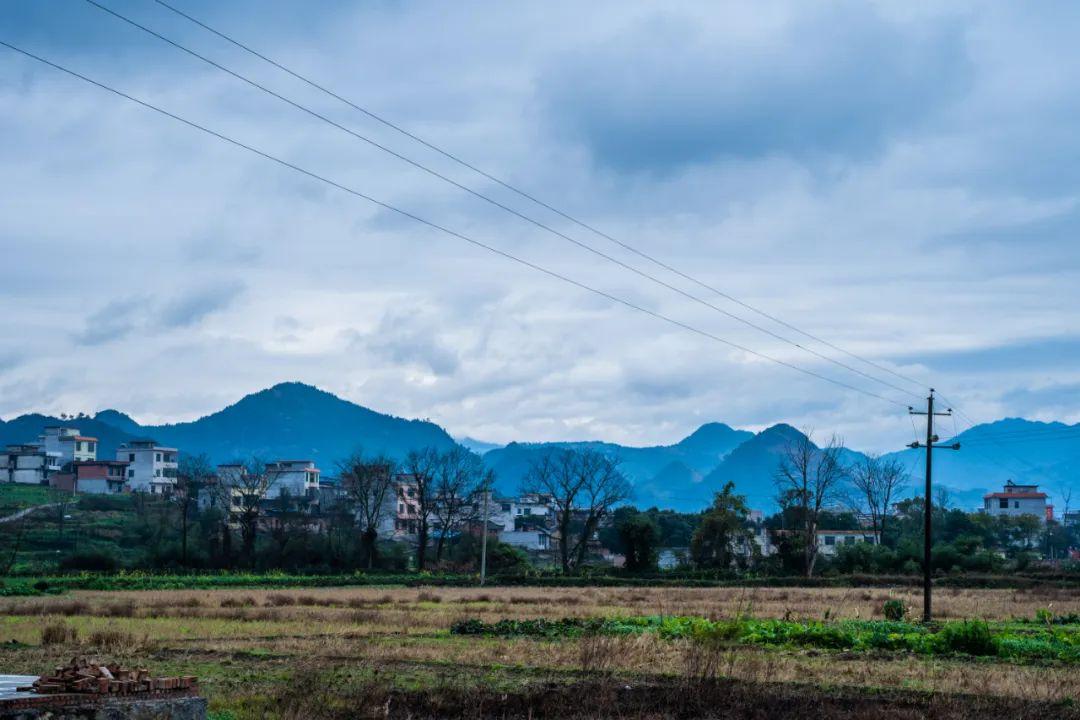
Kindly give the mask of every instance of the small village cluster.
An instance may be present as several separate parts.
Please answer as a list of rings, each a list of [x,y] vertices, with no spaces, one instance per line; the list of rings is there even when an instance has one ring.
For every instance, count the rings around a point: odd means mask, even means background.
[[[179,449],[159,444],[151,439],[137,439],[119,445],[113,459],[98,458],[99,439],[82,435],[77,427],[55,426],[45,428],[36,442],[10,445],[0,451],[0,482],[46,485],[63,492],[94,494],[144,493],[167,496],[175,492],[179,475]],[[452,533],[481,533],[484,526],[502,542],[525,550],[536,559],[551,555],[558,540],[557,508],[552,497],[537,492],[505,497],[489,491],[467,499],[453,519],[440,512],[429,517],[429,530],[434,536],[444,531],[440,523],[453,521]],[[264,471],[268,479],[258,491],[261,523],[270,524],[286,510],[292,514],[301,507],[307,524],[326,522],[326,511],[344,497],[339,478],[325,477],[315,461],[283,459],[266,463]],[[391,493],[387,493],[378,531],[380,538],[415,543],[421,515],[414,478],[404,473],[395,475]],[[1010,480],[1000,491],[986,494],[981,511],[1000,516],[1032,515],[1046,522],[1054,519],[1054,510],[1036,484],[1017,484]],[[237,517],[251,498],[239,481],[247,471],[243,463],[218,464],[213,478],[197,491],[193,500],[201,508],[219,506]],[[818,529],[817,542],[821,555],[832,556],[841,546],[861,543],[880,544],[880,536],[866,523],[866,528],[851,530]],[[775,537],[764,528],[762,511],[752,510],[749,517],[754,547],[745,547],[741,551],[766,557],[776,552]],[[660,551],[659,567],[673,568],[685,562],[685,548],[669,548]],[[594,554],[618,566],[621,557],[593,543]],[[1067,526],[1080,520],[1076,511],[1061,519]],[[483,522],[484,507],[488,522]]]

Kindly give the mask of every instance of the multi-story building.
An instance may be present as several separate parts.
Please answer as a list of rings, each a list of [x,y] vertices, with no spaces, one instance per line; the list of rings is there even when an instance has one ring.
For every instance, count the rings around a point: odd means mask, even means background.
[[[502,517],[502,523],[505,531],[542,528],[548,527],[554,522],[556,514],[553,499],[548,495],[536,493],[526,493],[516,498],[508,498],[500,499],[500,513]]]
[[[141,439],[122,444],[116,451],[116,461],[128,463],[126,479],[131,490],[165,495],[170,493],[176,484],[178,464],[178,449],[161,446],[151,439]]]
[[[277,498],[286,493],[295,498],[307,497],[314,498],[318,493],[321,472],[313,460],[279,460],[266,464],[267,482],[268,487],[266,498]]]
[[[50,486],[75,493],[100,494],[117,494],[124,491],[127,479],[126,477],[127,463],[119,461],[95,460],[93,461],[80,461],[72,463],[66,467],[65,472],[54,474],[50,480]]]
[[[51,476],[61,470],[62,464],[60,455],[48,453],[43,445],[34,443],[8,445],[6,449],[0,452],[0,481],[40,485],[47,484]]]
[[[1018,484],[1009,479],[1001,492],[991,493],[984,496],[983,513],[999,516],[1016,517],[1024,515],[1034,515],[1044,522],[1052,518],[1053,509],[1047,502],[1047,495],[1039,491],[1037,484]]]
[[[378,530],[381,535],[390,536],[396,539],[413,539],[419,531],[419,499],[417,493],[417,485],[415,480],[411,475],[401,474],[396,477],[387,501],[389,512],[384,513],[382,525]]]
[[[78,428],[59,426],[50,426],[45,428],[37,441],[44,446],[46,452],[60,457],[62,466],[75,462],[93,461],[97,459],[98,440],[94,437],[82,436]]]

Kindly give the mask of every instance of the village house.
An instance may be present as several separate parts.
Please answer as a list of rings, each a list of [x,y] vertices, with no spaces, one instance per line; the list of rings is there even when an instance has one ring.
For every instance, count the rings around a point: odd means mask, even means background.
[[[871,530],[859,529],[861,530],[818,530],[817,537],[818,552],[822,555],[828,557],[835,556],[840,546],[864,543],[875,545],[880,545],[880,534]]]
[[[58,426],[49,426],[44,429],[38,440],[48,454],[60,457],[62,467],[70,463],[84,461],[92,461],[97,459],[98,440],[94,437],[82,436],[78,428]]]
[[[58,489],[74,493],[101,494],[117,494],[125,491],[127,463],[119,461],[94,460],[72,462],[61,472],[57,473],[50,478],[50,485]]]
[[[0,481],[27,484],[43,485],[48,483],[50,477],[62,469],[61,456],[48,453],[43,445],[35,443],[9,444],[4,451],[0,451]]]
[[[131,490],[156,494],[170,494],[176,485],[178,465],[178,449],[161,446],[151,439],[138,439],[121,445],[116,452],[116,460],[128,464],[126,479]]]
[[[1010,479],[1006,483],[1001,492],[990,493],[984,496],[983,512],[1000,517],[1018,517],[1024,515],[1031,515],[1037,517],[1044,522],[1053,519],[1053,506],[1047,503],[1047,495],[1039,491],[1037,484],[1018,484]]]

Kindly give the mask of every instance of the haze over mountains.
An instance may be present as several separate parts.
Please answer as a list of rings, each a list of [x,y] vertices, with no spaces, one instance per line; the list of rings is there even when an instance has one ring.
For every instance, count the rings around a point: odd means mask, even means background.
[[[410,448],[432,445],[444,449],[456,441],[438,424],[382,414],[302,383],[284,383],[244,397],[232,406],[191,422],[144,427],[120,411],[108,410],[71,420],[32,414],[0,422],[0,444],[34,441],[46,425],[71,424],[100,439],[99,457],[114,457],[116,446],[130,439],[147,436],[190,453],[206,453],[216,463],[256,456],[268,459],[313,459],[332,477],[337,461],[358,448],[402,457]],[[708,505],[714,492],[730,479],[754,507],[768,510],[774,506],[773,474],[784,445],[801,433],[783,422],[756,434],[717,422],[706,424],[673,445],[634,448],[605,442],[544,443],[515,442],[503,447],[465,437],[460,443],[484,455],[485,462],[497,472],[499,491],[515,493],[532,459],[564,447],[590,447],[619,456],[624,474],[635,484],[635,504],[697,511]],[[1040,483],[1052,497],[1080,476],[1080,426],[1010,419],[973,427],[957,437],[965,448],[959,452],[938,452],[935,478],[950,489],[956,506],[972,507],[986,490],[997,487],[1010,478]],[[905,450],[891,454],[911,469],[913,492],[922,481],[922,451]],[[851,451],[848,458],[857,459],[861,453]]]

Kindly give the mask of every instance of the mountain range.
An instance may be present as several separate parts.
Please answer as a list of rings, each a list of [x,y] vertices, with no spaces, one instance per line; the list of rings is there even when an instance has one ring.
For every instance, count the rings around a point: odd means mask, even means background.
[[[281,384],[247,396],[224,409],[191,422],[144,426],[119,410],[104,410],[94,415],[62,419],[34,413],[0,422],[0,444],[34,441],[46,425],[72,425],[100,440],[99,457],[112,458],[121,443],[146,436],[189,453],[205,453],[216,463],[248,458],[315,460],[328,476],[334,476],[336,462],[357,449],[403,457],[409,449],[427,446],[450,448],[457,442],[483,455],[485,463],[496,472],[498,490],[508,494],[516,492],[533,459],[566,447],[588,447],[619,457],[622,470],[634,486],[634,504],[691,511],[703,509],[725,482],[732,481],[753,507],[768,510],[775,506],[773,476],[784,445],[801,435],[800,431],[782,422],[756,434],[711,421],[673,445],[634,447],[596,441],[540,443],[515,442],[502,446],[463,437],[459,442],[434,422],[394,417],[357,405],[314,387],[295,382]],[[960,452],[944,451],[935,454],[935,480],[948,489],[956,507],[975,507],[983,493],[1010,479],[1038,483],[1053,496],[1080,477],[1080,426],[1012,418],[973,427],[957,436],[963,448]],[[911,470],[910,492],[917,492],[923,480],[923,451],[910,449],[890,454]],[[853,450],[845,453],[846,462],[857,460],[862,454]]]

